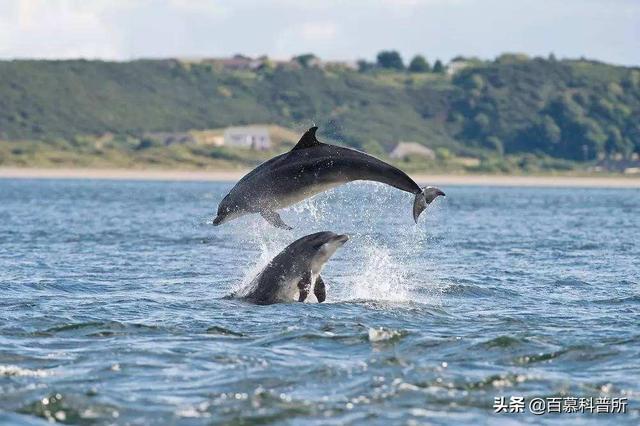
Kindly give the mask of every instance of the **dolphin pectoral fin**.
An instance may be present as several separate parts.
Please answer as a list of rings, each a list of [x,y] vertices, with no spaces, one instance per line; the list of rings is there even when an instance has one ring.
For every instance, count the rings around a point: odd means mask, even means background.
[[[435,187],[428,186],[423,188],[421,192],[417,193],[415,196],[413,208],[413,214],[414,220],[417,224],[419,216],[424,210],[433,200],[439,196],[445,196],[445,193],[439,189]]]
[[[305,288],[300,290],[298,302],[304,302],[308,295],[309,294],[308,289]]]
[[[299,290],[299,297],[298,302],[304,302],[309,295],[309,291],[311,287],[311,274],[307,272],[302,277],[298,283],[297,286]]]
[[[315,283],[314,289],[314,293],[318,301],[318,303],[323,303],[326,299],[326,288],[323,280],[321,276],[319,274],[318,276]]]
[[[279,228],[287,230],[292,230],[293,228],[287,225],[282,219],[278,213],[272,210],[264,210],[260,212],[260,213],[263,218],[272,225]]]

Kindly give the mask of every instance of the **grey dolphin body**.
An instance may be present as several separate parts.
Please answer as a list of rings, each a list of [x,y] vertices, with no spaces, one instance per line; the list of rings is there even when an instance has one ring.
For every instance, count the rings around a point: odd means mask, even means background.
[[[301,238],[293,242],[268,263],[262,271],[254,278],[249,286],[249,291],[241,298],[250,302],[264,305],[268,304],[292,302],[321,303],[326,299],[326,289],[320,273],[324,265],[337,249],[343,245],[349,238],[345,235],[339,235],[332,232],[318,232]]]
[[[357,180],[367,180],[380,182],[410,193],[415,194],[413,209],[413,217],[416,222],[421,212],[438,196],[444,194],[440,189],[432,187],[420,188],[410,177],[397,168],[365,153],[352,149],[319,142],[315,135],[317,127],[312,127],[302,137],[295,147],[290,151],[275,157],[260,165],[241,179],[220,203],[214,225],[218,225],[246,214],[259,213],[272,225],[286,229],[292,229],[282,221],[276,211],[334,187]]]

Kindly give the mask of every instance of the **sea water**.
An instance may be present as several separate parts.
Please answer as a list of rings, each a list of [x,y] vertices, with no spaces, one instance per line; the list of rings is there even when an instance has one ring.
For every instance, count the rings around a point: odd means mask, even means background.
[[[57,421],[75,424],[410,424],[553,423],[559,420],[581,424],[639,424],[640,415],[640,191],[629,189],[512,188],[444,186],[447,197],[438,199],[414,225],[411,213],[412,195],[378,184],[349,184],[282,211],[282,217],[294,231],[275,229],[255,214],[214,228],[210,223],[218,204],[232,183],[65,180],[0,180],[0,424],[36,424]],[[327,301],[319,306],[300,303],[260,306],[222,298],[246,285],[272,257],[297,237],[323,230],[349,234],[350,240],[329,260],[322,274],[327,287]],[[628,399],[627,414],[565,414],[496,413],[495,400],[501,398],[599,397]]]

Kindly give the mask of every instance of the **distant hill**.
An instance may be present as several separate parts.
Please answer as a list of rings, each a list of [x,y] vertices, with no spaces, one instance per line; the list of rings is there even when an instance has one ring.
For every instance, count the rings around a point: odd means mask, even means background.
[[[562,61],[524,58],[516,55],[504,55],[494,61],[473,61],[451,77],[446,74],[414,73],[373,69],[362,72],[346,69],[263,67],[254,71],[231,71],[206,63],[191,63],[174,60],[143,60],[122,63],[78,60],[68,61],[0,61],[0,140],[12,141],[80,140],[84,137],[112,134],[125,139],[140,137],[145,132],[198,130],[253,123],[271,123],[301,131],[313,123],[320,125],[322,137],[375,153],[388,152],[397,141],[414,141],[461,155],[497,158],[507,155],[535,154],[542,157],[576,161],[591,160],[610,154],[627,158],[640,151],[640,70],[588,61]]]

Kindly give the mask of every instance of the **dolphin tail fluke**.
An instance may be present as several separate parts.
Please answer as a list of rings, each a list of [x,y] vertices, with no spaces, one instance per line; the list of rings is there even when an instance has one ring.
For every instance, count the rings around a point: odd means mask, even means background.
[[[272,210],[268,211],[262,211],[260,215],[272,225],[279,228],[287,230],[292,230],[293,228],[289,226],[285,223],[277,212]]]
[[[439,189],[435,187],[428,186],[423,188],[421,192],[417,193],[415,196],[413,207],[413,216],[416,223],[418,222],[418,218],[420,215],[433,200],[439,196],[445,196],[445,193]]]

